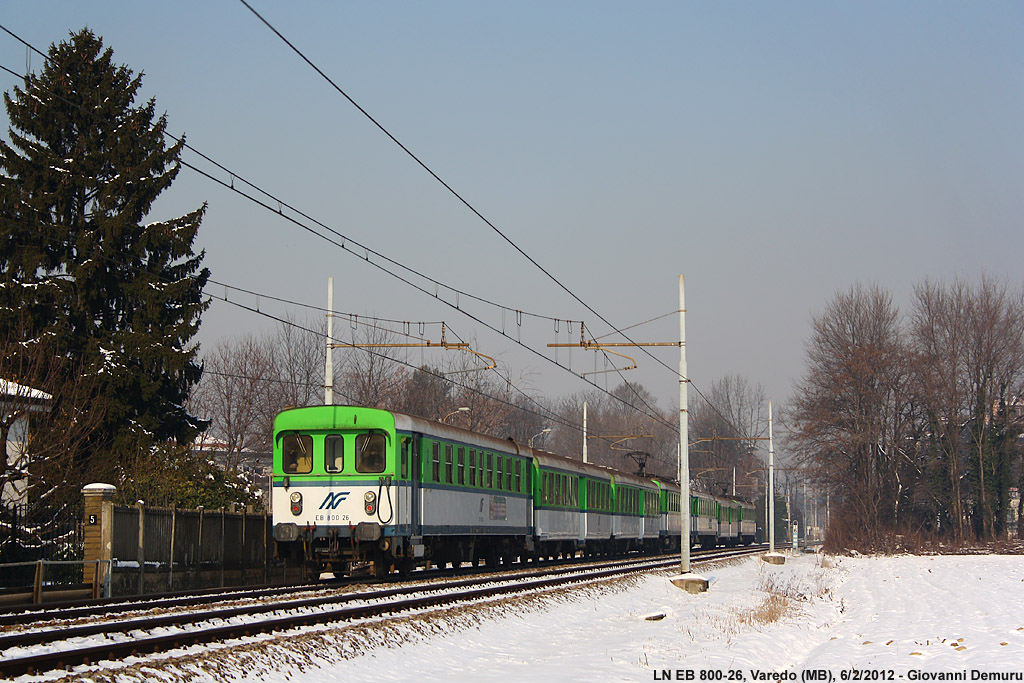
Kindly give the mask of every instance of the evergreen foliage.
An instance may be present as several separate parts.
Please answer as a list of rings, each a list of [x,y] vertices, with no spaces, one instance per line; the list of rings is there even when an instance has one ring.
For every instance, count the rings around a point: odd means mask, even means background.
[[[201,294],[210,272],[201,266],[203,253],[193,254],[193,242],[207,206],[170,220],[143,223],[158,196],[171,185],[179,170],[184,138],[170,146],[165,145],[166,115],[155,115],[155,101],[135,104],[143,76],[114,63],[112,50],[87,28],[50,47],[46,66],[3,97],[10,120],[9,144],[0,139],[0,327],[16,331],[24,349],[41,346],[68,360],[67,366],[95,379],[92,400],[102,405],[105,419],[97,430],[88,464],[111,473],[116,466],[112,458],[96,458],[100,449],[115,456],[168,440],[187,445],[206,425],[184,408],[191,388],[199,381],[202,371],[192,339],[209,302]]]
[[[132,505],[139,499],[152,506],[194,509],[200,506],[210,509],[226,508],[233,504],[244,506],[260,502],[261,495],[235,471],[227,471],[209,460],[203,453],[196,453],[186,447],[164,444],[156,448],[139,452],[120,461],[117,483],[117,500],[119,504]]]

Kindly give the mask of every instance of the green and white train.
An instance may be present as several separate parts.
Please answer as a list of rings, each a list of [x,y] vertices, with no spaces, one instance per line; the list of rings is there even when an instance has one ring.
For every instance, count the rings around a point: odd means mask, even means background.
[[[444,424],[385,410],[346,406],[318,406],[282,411],[274,422],[272,495],[273,533],[279,557],[305,565],[311,573],[384,574],[392,570],[407,571],[417,565],[486,561],[490,565],[528,559],[594,554],[679,550],[680,537],[680,487],[674,483],[641,477],[590,464]],[[755,535],[753,506],[745,502],[697,493],[690,496],[691,544],[705,545],[751,543]]]

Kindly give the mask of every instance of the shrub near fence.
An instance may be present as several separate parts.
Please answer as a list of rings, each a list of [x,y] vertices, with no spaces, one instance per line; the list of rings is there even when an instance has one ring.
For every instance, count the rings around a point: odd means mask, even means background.
[[[270,520],[265,513],[255,514],[245,511],[213,510],[185,510],[149,507],[140,504],[135,506],[114,506],[113,543],[114,573],[112,583],[113,595],[123,595],[268,582],[270,578]]]

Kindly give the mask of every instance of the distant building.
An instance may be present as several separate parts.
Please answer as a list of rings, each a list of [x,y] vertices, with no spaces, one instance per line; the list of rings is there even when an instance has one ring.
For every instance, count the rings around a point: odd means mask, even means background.
[[[30,418],[33,413],[48,412],[52,396],[44,392],[9,381],[0,379],[0,422],[6,430],[6,460],[8,468],[27,468],[31,456],[30,447]],[[4,482],[0,495],[0,503],[4,506],[24,504],[28,502],[27,497],[28,482],[27,478]]]

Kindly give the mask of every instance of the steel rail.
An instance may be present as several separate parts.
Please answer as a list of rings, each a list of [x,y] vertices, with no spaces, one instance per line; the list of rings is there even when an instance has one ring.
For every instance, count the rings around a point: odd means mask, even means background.
[[[593,581],[674,566],[674,558],[649,561],[626,561],[626,565],[593,570],[577,567],[562,568],[543,571],[524,581],[511,581],[517,577],[487,577],[426,586],[404,587],[324,598],[312,598],[279,603],[212,610],[201,613],[192,612],[153,618],[27,633],[0,639],[0,646],[5,648],[51,641],[56,635],[61,639],[121,631],[125,632],[177,625],[210,619],[225,619],[262,612],[300,609],[361,600],[382,599],[405,593],[430,591],[432,595],[286,616],[238,624],[233,624],[160,636],[151,636],[118,642],[13,658],[0,658],[0,676],[9,677],[94,663],[103,659],[116,660],[125,657],[164,651],[188,646],[337,621],[343,621],[475,600],[531,590],[541,590],[567,584]],[[759,552],[760,548],[747,548],[739,551],[723,551],[704,557],[702,562]],[[482,583],[501,584],[450,593],[437,593],[444,590]]]

